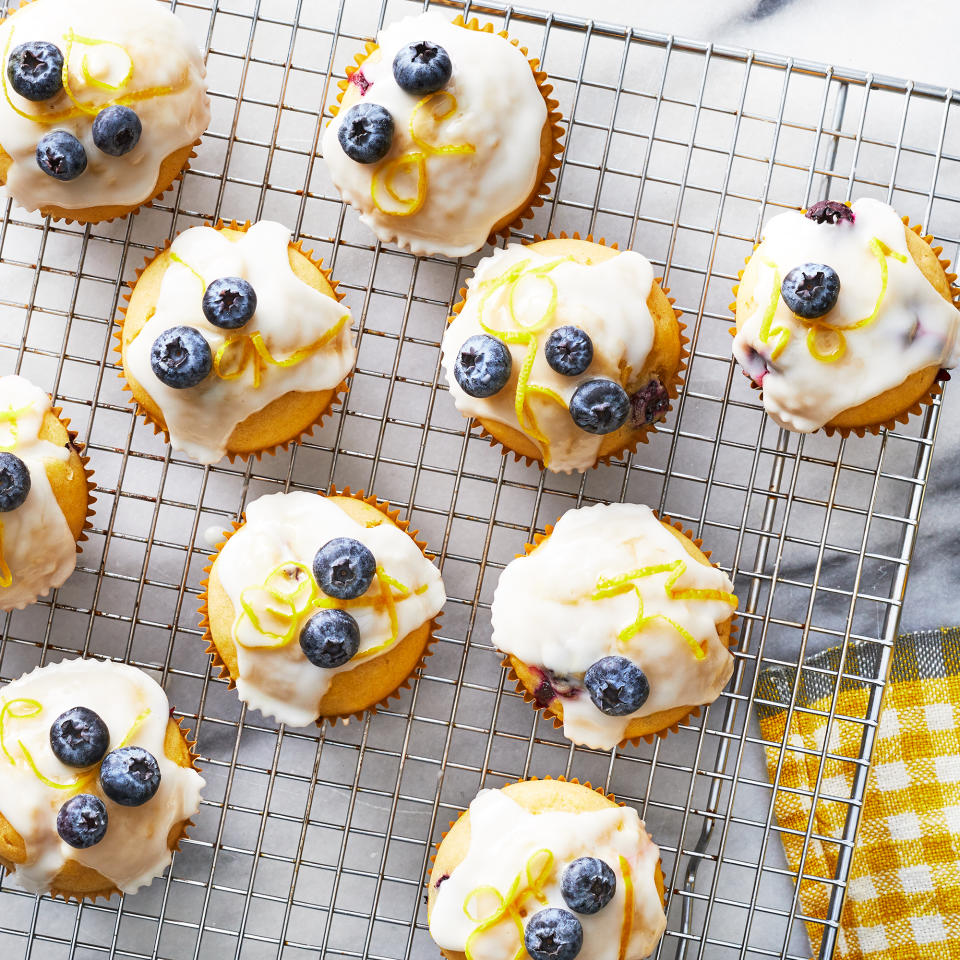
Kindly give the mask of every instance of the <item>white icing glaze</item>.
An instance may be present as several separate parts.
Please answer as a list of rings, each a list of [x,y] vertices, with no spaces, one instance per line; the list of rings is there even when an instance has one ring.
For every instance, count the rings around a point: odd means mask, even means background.
[[[520,244],[512,244],[480,262],[467,284],[468,294],[462,311],[449,325],[443,339],[443,367],[456,407],[466,416],[489,418],[531,435],[520,426],[515,407],[516,385],[529,345],[521,343],[508,344],[512,359],[511,380],[493,397],[482,399],[470,397],[458,385],[452,373],[460,346],[472,335],[485,333],[480,320],[489,327],[501,331],[524,330],[542,321],[551,293],[550,280],[557,286],[556,312],[537,335],[537,353],[528,382],[549,388],[565,400],[564,408],[547,398],[532,397],[527,401],[548,444],[531,437],[544,455],[545,467],[556,472],[584,471],[595,465],[603,437],[579,429],[569,415],[568,404],[579,384],[596,377],[607,377],[621,382],[623,369],[630,367],[634,375],[643,368],[654,342],[654,325],[646,304],[654,279],[652,266],[645,257],[630,250],[596,264],[583,264],[556,256],[546,256]],[[586,330],[594,345],[594,360],[585,373],[576,377],[563,376],[552,369],[544,358],[543,346],[551,331],[569,323]],[[528,260],[524,272],[558,264],[542,277],[528,276],[513,286],[514,317],[510,311],[511,285],[502,285],[487,297],[484,288]]]
[[[635,810],[618,806],[596,811],[531,813],[500,790],[482,790],[470,805],[470,846],[466,857],[439,887],[430,916],[430,934],[441,949],[462,952],[476,925],[464,911],[465,900],[479,887],[492,886],[504,897],[519,874],[524,886],[527,862],[541,850],[550,850],[554,857],[551,872],[541,891],[548,902],[541,903],[531,897],[522,904],[531,915],[549,907],[567,908],[559,890],[563,868],[582,855],[601,858],[614,870],[618,885],[612,900],[595,914],[576,916],[583,928],[583,946],[577,960],[639,960],[652,952],[665,929],[666,921],[655,878],[660,854]],[[471,942],[472,960],[499,960],[515,956],[521,946],[515,925],[509,918],[480,933]],[[633,922],[628,944],[622,945],[626,889],[619,857],[627,860],[633,886]],[[483,916],[489,915],[497,903],[489,896]]]
[[[278,223],[262,220],[233,241],[210,227],[192,227],[177,237],[170,249],[182,262],[170,261],[164,274],[154,313],[124,351],[124,366],[161,409],[173,446],[203,463],[214,463],[225,455],[230,435],[240,422],[290,391],[317,392],[335,388],[352,369],[357,355],[351,336],[349,308],[312,287],[296,276],[289,262],[290,230]],[[151,369],[150,352],[155,339],[167,328],[186,324],[202,332],[214,355],[228,338],[259,333],[272,357],[280,361],[317,342],[340,323],[339,329],[330,341],[289,367],[262,364],[260,386],[254,387],[253,349],[241,376],[224,380],[213,371],[196,387],[176,390],[162,383]],[[202,311],[202,297],[207,284],[222,277],[239,277],[250,281],[258,298],[256,314],[240,330],[225,330],[208,323]],[[225,356],[225,369],[232,372],[237,364]],[[240,345],[229,349],[239,357]],[[193,271],[203,277],[203,285]]]
[[[719,637],[717,627],[731,616],[733,605],[719,599],[673,599],[666,594],[667,572],[630,580],[641,591],[644,616],[665,616],[688,631],[704,651],[704,659],[697,659],[689,643],[673,626],[660,619],[648,623],[623,644],[616,635],[638,618],[638,598],[634,591],[592,599],[601,577],[611,578],[645,567],[682,561],[687,569],[675,582],[675,590],[693,589],[732,592],[732,584],[722,571],[694,560],[647,506],[615,502],[570,510],[560,518],[550,536],[532,554],[514,559],[502,573],[495,592],[491,611],[494,645],[528,665],[549,670],[554,676],[572,678],[577,692],[562,699],[564,734],[573,742],[600,749],[610,749],[623,739],[631,719],[674,708],[710,703],[717,698],[732,674],[733,658]],[[594,662],[608,655],[624,655],[639,665],[649,680],[649,697],[637,712],[619,718],[601,713],[582,686],[583,675]]]
[[[207,127],[210,113],[202,55],[183,24],[165,5],[152,0],[50,0],[34,0],[0,24],[0,50],[3,54],[2,77],[7,95],[0,98],[0,144],[13,161],[7,176],[7,192],[21,205],[31,210],[50,205],[72,210],[107,205],[136,206],[153,197],[163,159],[197,140]],[[64,90],[49,102],[33,103],[20,97],[5,80],[8,50],[24,42],[38,39],[56,44],[66,58],[70,30],[79,37],[106,42],[94,46],[74,40],[69,59],[70,87],[78,102],[92,105],[89,112],[75,107]],[[131,106],[140,117],[143,129],[139,144],[126,156],[114,157],[101,152],[93,143],[92,124],[98,110],[114,103]],[[78,138],[86,150],[88,166],[74,181],[61,182],[40,171],[35,156],[38,140],[53,130],[66,130]],[[90,75],[99,82],[117,85],[124,81],[132,60],[133,73],[118,91],[103,90],[83,78],[84,53]],[[161,88],[175,91],[140,99],[138,93]],[[53,116],[42,124],[32,117]],[[19,116],[14,107],[32,118]]]
[[[332,501],[314,493],[296,492],[263,496],[248,505],[243,526],[226,542],[213,567],[236,612],[233,628],[238,663],[237,692],[252,707],[284,723],[303,727],[319,718],[319,704],[336,673],[349,671],[363,661],[365,652],[389,643],[392,634],[389,613],[380,606],[355,601],[346,607],[359,624],[361,640],[357,655],[340,668],[322,669],[308,662],[298,642],[301,627],[318,608],[310,605],[300,605],[292,631],[292,641],[277,649],[256,648],[264,639],[241,608],[241,594],[266,582],[269,575],[281,565],[299,561],[310,571],[316,551],[331,539],[344,536],[358,540],[371,550],[379,567],[411,592],[395,602],[398,641],[438,614],[446,599],[440,573],[405,532],[387,521],[369,528],[356,522]],[[263,626],[269,628],[265,596],[246,593]],[[361,601],[368,601],[381,595],[377,577]],[[276,634],[287,624],[277,624]]]
[[[537,184],[541,132],[547,119],[547,108],[525,56],[505,38],[452,25],[444,16],[430,12],[404,19],[381,30],[377,39],[379,50],[361,67],[369,86],[362,100],[383,105],[393,117],[395,132],[390,152],[376,164],[360,164],[348,158],[337,141],[345,109],[330,122],[323,136],[323,154],[332,179],[344,198],[361,212],[361,219],[383,242],[394,242],[418,255],[440,253],[452,257],[464,256],[483,247],[494,224],[523,205]],[[445,47],[452,61],[452,76],[444,90],[457,99],[455,115],[433,126],[424,117],[417,128],[432,145],[473,145],[475,152],[426,157],[427,184],[423,206],[410,216],[387,214],[375,206],[371,192],[373,176],[404,154],[423,151],[411,138],[410,117],[421,97],[403,92],[393,77],[392,65],[397,52],[407,44],[426,39]],[[396,178],[400,196],[414,197],[417,189],[410,169]],[[448,99],[437,100],[441,114],[450,104]]]
[[[954,367],[958,360],[958,310],[938,293],[908,253],[903,223],[892,207],[870,198],[853,203],[854,223],[818,224],[796,211],[779,214],[766,225],[763,241],[752,257],[760,264],[753,296],[758,306],[750,316],[737,317],[741,327],[734,340],[734,356],[752,378],[761,381],[764,407],[776,424],[802,433],[817,430],[840,413],[900,385],[910,375],[929,366]],[[876,237],[895,253],[905,256],[906,263],[887,255],[888,288],[875,320],[862,328],[843,332],[847,348],[839,359],[828,363],[813,357],[806,342],[811,322],[799,320],[779,297],[771,328],[783,327],[790,331],[790,341],[776,359],[770,359],[778,337],[760,338],[761,325],[775,288],[790,269],[807,262],[825,263],[837,270],[841,285],[837,305],[821,320],[826,328],[849,326],[871,315],[882,289],[880,265],[869,244]],[[834,350],[834,334],[823,334],[822,354]]]
[[[31,487],[25,502],[14,510],[1,513],[3,555],[13,577],[10,587],[0,586],[0,610],[20,609],[64,583],[76,567],[76,543],[54,493],[46,473],[45,464],[52,460],[64,462],[69,460],[70,450],[40,438],[39,432],[44,416],[52,407],[50,396],[21,376],[10,375],[0,378],[0,450],[13,453],[25,463],[30,473]]]
[[[43,711],[28,719],[17,719],[8,712],[4,719],[4,741],[15,762],[0,753],[0,811],[24,841],[28,861],[18,867],[10,879],[32,893],[48,892],[52,881],[67,861],[75,861],[97,871],[124,893],[132,893],[161,874],[172,858],[167,839],[172,827],[197,813],[204,781],[194,769],[181,767],[164,755],[164,739],[169,717],[169,704],[163,689],[145,673],[131,666],[105,661],[75,659],[37,669],[0,689],[0,707],[22,697],[39,702]],[[110,750],[118,748],[143,711],[148,711],[129,743],[144,748],[156,758],[162,777],[156,796],[140,807],[123,807],[106,798],[95,781],[78,791],[60,790],[44,784],[31,769],[17,743],[24,743],[41,773],[56,783],[71,783],[83,772],[60,763],[49,746],[49,727],[61,713],[76,706],[86,706],[99,714],[110,730]],[[68,846],[57,835],[56,819],[60,806],[77,792],[93,793],[106,803],[109,825],[103,841],[83,851]],[[25,705],[14,705],[13,713],[30,712]]]

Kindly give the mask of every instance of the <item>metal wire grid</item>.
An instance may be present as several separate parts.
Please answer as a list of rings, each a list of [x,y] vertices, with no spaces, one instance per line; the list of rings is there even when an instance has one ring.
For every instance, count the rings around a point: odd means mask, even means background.
[[[695,347],[683,395],[665,426],[633,460],[574,478],[547,476],[507,461],[466,430],[438,379],[439,339],[456,292],[476,260],[416,259],[378,245],[339,200],[316,153],[326,105],[355,50],[381,23],[423,6],[410,0],[319,3],[302,0],[175,3],[207,49],[214,108],[212,126],[185,182],[135,219],[83,229],[42,221],[7,203],[0,229],[0,370],[21,372],[52,391],[88,442],[99,485],[95,527],[75,575],[50,599],[0,620],[0,679],[76,653],[119,658],[156,674],[198,738],[208,787],[198,822],[166,877],[131,899],[79,906],[0,889],[0,958],[116,957],[435,957],[421,896],[432,843],[479,789],[530,775],[578,775],[637,806],[662,849],[670,901],[660,957],[808,957],[795,880],[782,855],[769,781],[761,738],[753,716],[758,668],[792,664],[824,646],[864,639],[882,648],[867,716],[861,718],[863,746],[850,810],[824,931],[823,957],[832,953],[892,639],[895,635],[935,433],[939,403],[892,435],[852,440],[789,436],[771,426],[730,359],[727,303],[737,270],[769,214],[822,197],[880,196],[929,227],[955,256],[958,240],[948,226],[960,200],[960,136],[952,93],[487,3],[466,8],[509,29],[541,57],[555,84],[569,127],[556,196],[527,228],[592,231],[641,250],[657,264],[680,306]],[[706,715],[660,743],[610,754],[573,748],[505,685],[489,637],[489,604],[498,574],[524,541],[570,506],[616,498],[645,502],[687,523],[731,572],[744,603],[735,679]],[[315,731],[280,728],[244,707],[208,670],[194,610],[211,528],[222,529],[262,492],[328,485],[369,488],[408,511],[439,557],[450,599],[433,656],[409,692],[366,722]],[[203,469],[174,455],[134,417],[120,389],[110,335],[123,284],[154,246],[188,226],[218,216],[280,219],[324,253],[353,311],[361,355],[344,412],[286,456]],[[831,784],[818,781],[812,798],[830,798]],[[803,839],[827,842],[810,823]]]

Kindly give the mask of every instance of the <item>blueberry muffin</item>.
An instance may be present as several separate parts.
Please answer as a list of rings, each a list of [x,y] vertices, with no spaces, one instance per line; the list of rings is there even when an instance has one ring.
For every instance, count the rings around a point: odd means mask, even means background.
[[[176,448],[202,463],[271,452],[313,429],[342,393],[357,356],[351,333],[351,315],[319,261],[314,261],[279,223],[262,221],[252,226],[236,224],[194,227],[179,235],[168,249],[158,252],[140,273],[122,315],[118,339],[124,377],[139,411]]]
[[[178,724],[170,718],[170,705],[161,687],[141,670],[119,663],[79,659],[38,668],[0,690],[0,737],[4,749],[0,761],[0,861],[14,884],[29,891],[80,900],[132,893],[162,874],[199,807],[204,782],[195,768],[191,748]]]
[[[817,203],[804,213],[792,211],[775,216],[765,227],[763,240],[748,260],[736,293],[733,353],[748,377],[762,390],[764,409],[779,426],[801,433],[823,429],[861,435],[903,422],[940,390],[937,381],[958,361],[960,320],[955,302],[954,275],[946,272],[950,264],[937,258],[941,250],[882,202],[863,198],[849,205],[830,201]]]
[[[697,542],[641,504],[615,503],[570,510],[504,569],[495,590],[492,607],[493,644],[506,655],[504,663],[526,698],[561,725],[565,736],[576,744],[604,750],[666,732],[719,696],[731,675],[734,663],[728,648],[737,600],[727,575],[712,565]]]
[[[67,420],[61,420],[48,395],[23,377],[11,375],[0,378],[0,610],[21,609],[64,583],[75,569],[79,543],[85,539],[94,500],[92,474]]]
[[[386,26],[349,67],[323,138],[323,155],[334,184],[378,238],[419,254],[441,253],[451,257],[466,256],[532,215],[532,207],[541,205],[559,163],[560,117],[545,75],[517,42],[459,17],[452,22],[429,11]]]
[[[473,417],[486,435],[515,455],[557,472],[583,471],[635,450],[666,414],[681,385],[686,354],[679,316],[645,256],[566,235],[524,245],[512,244],[481,261],[463,291],[443,340],[443,368],[456,406],[465,416]]]
[[[0,22],[1,78],[5,95],[0,101],[0,184],[19,205],[47,216],[91,223],[123,216],[163,193],[184,170],[209,121],[210,111],[203,58],[183,23],[157,0],[31,0]]]
[[[245,703],[280,722],[297,726],[349,718],[374,709],[402,687],[424,659],[446,596],[440,574],[397,512],[375,498],[334,491],[327,495],[299,492],[263,496],[248,505],[243,522],[227,538],[212,562],[201,607],[209,653]]]
[[[665,928],[663,879],[658,850],[635,810],[618,804],[614,799],[572,780],[524,780],[501,788],[482,790],[439,843],[430,878],[428,908],[429,932],[448,960],[525,957],[531,960],[569,960],[602,957],[642,960],[656,948]]]

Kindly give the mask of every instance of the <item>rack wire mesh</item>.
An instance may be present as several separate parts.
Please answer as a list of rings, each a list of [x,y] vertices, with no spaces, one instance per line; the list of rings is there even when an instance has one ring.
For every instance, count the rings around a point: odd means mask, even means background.
[[[89,445],[98,483],[96,525],[74,576],[50,598],[0,620],[0,680],[76,653],[123,659],[155,674],[199,740],[207,788],[197,824],[166,877],[134,897],[78,906],[0,888],[0,958],[433,958],[422,894],[432,843],[479,789],[531,775],[577,775],[638,807],[662,849],[668,892],[668,928],[657,957],[809,957],[803,919],[821,924],[825,958],[833,949],[875,731],[936,432],[939,402],[897,432],[859,439],[788,435],[772,426],[730,359],[728,300],[737,271],[770,214],[824,197],[879,196],[928,227],[955,260],[960,178],[960,113],[949,91],[485,2],[465,9],[508,29],[544,61],[567,117],[567,147],[556,191],[528,229],[592,232],[646,253],[677,297],[695,347],[684,392],[663,429],[632,460],[575,477],[546,475],[499,457],[456,413],[438,373],[439,340],[457,291],[477,259],[415,258],[379,245],[340,201],[317,154],[325,110],[353,53],[383,22],[424,7],[420,0],[182,0],[173,4],[208,52],[214,120],[184,183],[133,219],[85,228],[40,220],[7,202],[0,225],[0,372],[19,371],[53,392]],[[743,601],[734,679],[717,704],[663,742],[609,753],[573,748],[506,686],[490,641],[489,604],[499,572],[526,540],[570,506],[617,499],[645,502],[690,525],[734,578]],[[371,490],[407,510],[438,556],[450,599],[434,654],[409,692],[365,722],[316,730],[285,729],[246,709],[208,670],[195,609],[211,534],[239,516],[248,500],[271,490],[325,487],[330,482]],[[353,310],[360,358],[345,407],[309,440],[276,458],[203,468],[177,456],[134,417],[118,381],[110,331],[124,284],[155,246],[191,225],[220,217],[280,219],[324,255]],[[827,918],[804,918],[773,810],[774,789],[764,767],[765,748],[754,712],[760,667],[794,667],[810,652],[857,641],[875,645],[877,667],[861,726],[862,744],[845,834],[838,842],[818,837],[812,820],[802,838],[834,845],[838,860]],[[831,796],[820,778],[811,798]]]

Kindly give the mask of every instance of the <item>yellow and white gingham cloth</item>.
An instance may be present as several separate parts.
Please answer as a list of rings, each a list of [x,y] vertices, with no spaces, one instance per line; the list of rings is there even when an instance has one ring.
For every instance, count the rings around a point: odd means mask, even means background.
[[[834,960],[960,960],[960,628],[901,636],[895,649],[890,683],[887,687]],[[826,729],[826,715],[829,711],[840,660],[839,647],[806,661],[831,673],[802,671],[797,703],[784,746],[787,708],[768,705],[757,708],[771,782],[782,750],[783,762],[773,808],[780,826],[800,834],[780,833],[788,862],[798,873]],[[812,878],[834,879],[839,847],[825,838],[841,837],[849,804],[823,798],[850,798],[855,766],[846,760],[827,758],[800,887],[800,903],[806,917],[825,918],[832,886]],[[835,712],[837,717],[865,717],[869,688],[848,675],[876,677],[876,644],[851,644]],[[837,757],[857,757],[864,725],[836,718],[829,732],[828,753]],[[762,673],[758,693],[763,700],[787,704],[796,672],[777,669]],[[815,957],[819,952],[823,926],[813,921],[806,923]],[[816,752],[813,756],[797,751],[799,747]]]

